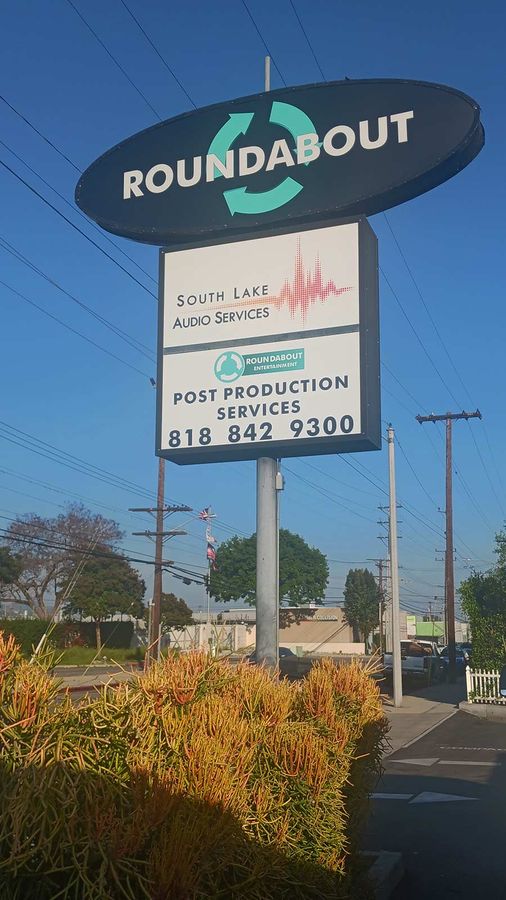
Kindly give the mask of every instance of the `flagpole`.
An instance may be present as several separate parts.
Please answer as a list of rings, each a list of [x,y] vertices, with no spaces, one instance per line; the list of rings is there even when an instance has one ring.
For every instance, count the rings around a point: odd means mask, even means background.
[[[210,580],[211,562],[208,558],[207,563],[208,568],[207,569],[206,587],[207,599],[207,624],[210,625]],[[207,548],[207,541],[206,546]]]

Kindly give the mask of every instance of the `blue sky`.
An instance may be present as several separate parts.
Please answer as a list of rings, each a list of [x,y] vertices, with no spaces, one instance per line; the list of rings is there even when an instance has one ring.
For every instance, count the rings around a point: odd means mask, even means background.
[[[153,552],[145,539],[129,536],[149,523],[128,513],[128,507],[148,505],[155,486],[153,361],[156,330],[157,249],[101,235],[74,209],[73,194],[79,171],[117,141],[162,119],[198,107],[262,90],[265,47],[241,0],[168,4],[160,0],[126,1],[181,83],[177,84],[120,0],[71,0],[127,74],[122,73],[67,0],[20,0],[3,8],[0,94],[68,158],[68,162],[0,99],[0,158],[128,271],[129,275],[1,166],[0,237],[11,249],[0,242],[1,353],[0,502],[1,528],[15,515],[32,511],[51,516],[76,494],[89,506],[117,518],[127,534],[121,544],[138,555]],[[487,145],[472,166],[440,188],[370,221],[379,238],[382,353],[382,419],[393,423],[400,443],[397,452],[400,531],[401,595],[405,608],[422,612],[434,595],[442,596],[443,570],[440,552],[444,539],[444,437],[441,426],[417,425],[415,414],[479,406],[484,421],[458,422],[454,429],[457,581],[473,566],[486,567],[492,559],[493,534],[504,522],[506,496],[502,460],[506,432],[502,382],[504,363],[504,225],[504,41],[506,14],[500,2],[384,3],[343,4],[322,0],[293,0],[325,78],[402,77],[445,83],[470,94],[481,104]],[[340,601],[347,568],[386,555],[379,506],[386,502],[387,447],[382,452],[287,461],[281,523],[323,550],[332,561],[328,598]],[[167,497],[197,508],[214,506],[218,539],[255,530],[254,463],[183,467],[167,464]],[[309,83],[322,79],[290,0],[248,0],[248,7],[273,58],[272,86]],[[97,479],[32,451],[12,427],[131,483]],[[170,556],[189,567],[204,567],[203,527],[192,519],[187,536],[170,546]],[[143,347],[136,350],[24,262],[18,254]],[[195,607],[205,604],[201,588],[183,586],[167,576],[165,587],[181,594]],[[7,288],[4,283],[88,338],[84,340]]]

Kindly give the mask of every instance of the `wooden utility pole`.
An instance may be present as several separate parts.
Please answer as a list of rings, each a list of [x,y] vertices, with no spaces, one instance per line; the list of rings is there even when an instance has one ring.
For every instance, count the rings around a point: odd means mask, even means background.
[[[172,513],[185,512],[191,512],[191,507],[183,505],[166,506],[164,500],[165,466],[165,459],[160,457],[158,463],[157,500],[156,507],[140,508],[129,508],[134,512],[146,512],[155,516],[156,526],[155,531],[132,532],[136,536],[143,536],[155,539],[155,548],[153,594],[149,624],[148,645],[146,659],[148,665],[160,658],[160,631],[163,567],[169,563],[163,560],[163,547],[165,540],[171,537],[188,534],[184,529],[175,529],[164,531],[164,521],[166,516]]]
[[[475,412],[447,413],[438,415],[432,414],[427,416],[417,415],[416,418],[419,423],[444,421],[446,425],[446,535],[445,562],[445,590],[449,668],[448,677],[450,682],[454,683],[456,679],[455,615],[454,559],[453,525],[452,454],[452,421],[461,419],[482,418],[481,412],[477,409]]]

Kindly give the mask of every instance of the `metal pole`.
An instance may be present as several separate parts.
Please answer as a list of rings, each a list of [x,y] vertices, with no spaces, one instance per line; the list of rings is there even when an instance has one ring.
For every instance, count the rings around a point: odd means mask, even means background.
[[[397,515],[395,475],[394,429],[389,425],[388,433],[389,479],[389,536],[392,602],[392,630],[393,680],[394,707],[402,706],[402,680],[400,634],[398,561],[397,546]]]
[[[448,679],[451,684],[456,682],[455,615],[454,566],[453,529],[452,469],[452,420],[449,416],[446,421],[446,541],[445,564],[445,586],[447,613],[448,647]]]
[[[257,543],[256,572],[256,660],[259,664],[264,663],[271,668],[277,666],[277,641],[278,621],[277,594],[278,590],[277,567],[277,496],[276,485],[277,463],[275,459],[263,457],[257,460],[257,525],[256,529]]]
[[[267,457],[257,459],[257,523],[256,530],[257,546],[256,569],[256,662],[274,668],[278,663],[278,629],[279,625],[278,598],[279,588],[278,565],[278,494],[276,488],[278,465],[277,460]],[[265,58],[265,81],[264,88],[267,93],[270,89],[270,56]]]
[[[270,65],[271,61],[270,56],[265,56],[264,73],[264,88],[265,92],[270,92]]]
[[[160,456],[158,470],[156,524],[155,547],[155,557],[153,591],[153,602],[150,637],[150,648],[149,652],[150,662],[158,660],[159,630],[161,615],[162,577],[163,543],[164,513],[164,488],[165,460]]]

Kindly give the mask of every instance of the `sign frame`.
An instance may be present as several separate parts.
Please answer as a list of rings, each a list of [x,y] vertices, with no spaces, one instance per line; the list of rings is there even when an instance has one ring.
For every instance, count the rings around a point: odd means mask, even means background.
[[[280,227],[265,228],[247,235],[239,234],[203,238],[182,246],[177,244],[159,249],[159,269],[157,359],[156,438],[155,455],[182,465],[252,460],[262,457],[283,458],[337,454],[381,449],[381,409],[378,264],[377,237],[365,217],[335,218],[305,224],[304,228],[293,224]],[[359,232],[359,342],[361,430],[359,434],[311,438],[296,438],[280,441],[258,442],[254,445],[238,444],[186,448],[178,450],[161,449],[164,348],[163,344],[165,260],[170,253],[190,249],[255,240],[260,238],[315,230],[347,224],[357,224]],[[290,335],[277,334],[273,340],[289,339]],[[232,347],[235,342],[227,340],[226,347]]]
[[[449,180],[467,166],[480,152],[485,139],[478,103],[462,91],[444,84],[401,78],[370,78],[291,86],[231,99],[179,114],[127,137],[92,162],[82,174],[74,192],[77,206],[106,231],[144,243],[158,245],[186,244],[210,236],[256,233],[260,235],[264,227],[300,226],[333,217],[370,216],[414,198]],[[266,118],[269,106],[278,110],[268,117],[273,136],[265,137],[266,122],[259,136],[252,132],[249,149],[261,149],[265,157],[277,134],[288,149],[301,138],[317,135],[323,148],[316,162],[291,161],[280,170],[277,158],[267,165],[227,175],[207,178],[206,159],[223,159],[228,148],[239,138],[241,147],[257,115]],[[445,116],[457,122],[451,141],[440,142]],[[198,182],[186,173],[186,163],[201,158]],[[330,189],[340,182],[358,187],[341,195]],[[375,137],[381,119],[387,130],[385,140]],[[390,159],[393,146],[404,148],[393,166]],[[412,114],[413,122],[401,126],[398,119]],[[335,130],[338,147],[326,141]],[[343,145],[343,129],[354,134]],[[117,194],[111,195],[107,186],[117,183]],[[131,177],[126,197],[123,178]],[[224,181],[232,197],[223,198]],[[193,211],[188,222],[182,208]],[[368,179],[369,170],[375,173],[371,184]],[[342,108],[341,120],[333,113]],[[244,190],[249,196],[244,209]],[[231,129],[231,117],[238,120]],[[197,141],[195,133],[206,135]],[[131,218],[134,209],[141,215]]]

